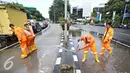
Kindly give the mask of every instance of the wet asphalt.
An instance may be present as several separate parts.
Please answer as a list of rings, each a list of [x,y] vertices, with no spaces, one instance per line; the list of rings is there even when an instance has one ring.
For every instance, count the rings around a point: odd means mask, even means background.
[[[89,49],[89,51],[87,55],[87,60],[83,65],[82,61],[83,55],[83,51],[77,52],[78,58],[79,58],[79,62],[81,70],[82,73],[130,73],[130,48],[123,46],[114,42],[112,42],[111,45],[113,49],[113,52],[110,56],[107,51],[106,49],[105,55],[101,57],[100,55],[99,55],[100,63],[98,63],[94,61],[95,59],[93,55]],[[101,52],[101,40],[99,36],[97,35],[100,33],[92,32],[94,29],[92,31],[90,30],[85,31],[83,30],[72,30],[71,33],[72,34],[75,47],[77,47],[77,43],[78,45],[77,41],[81,36],[87,33],[91,34],[95,37],[96,41],[97,51],[99,53]],[[91,28],[87,28],[85,29],[89,29]],[[97,29],[99,28],[94,28]],[[80,45],[82,45],[81,43]]]
[[[114,28],[114,34],[115,32],[114,37],[114,39],[121,42],[126,44],[129,45],[130,45],[130,41],[127,40],[130,40],[130,31],[129,33],[130,29]],[[105,27],[98,26],[86,25],[73,25],[81,29],[84,29],[85,30],[98,32],[102,34],[104,34]]]
[[[50,24],[50,27],[45,31],[41,33],[43,34],[38,34],[35,40],[35,42],[37,46],[38,50],[34,52],[25,59],[22,59],[20,58],[21,52],[19,45],[17,45],[13,47],[7,49],[0,52],[0,73],[53,73],[53,70],[55,65],[56,57],[57,59],[58,50],[57,46],[59,45],[60,41],[61,33],[62,33],[61,29],[58,25],[54,24]]]
[[[61,41],[61,33],[62,35],[61,27],[57,26],[59,25],[51,24],[49,28],[45,31],[40,34],[36,37],[35,42],[37,46],[38,50],[34,52],[25,59],[21,59],[20,57],[21,53],[19,45],[17,45],[8,49],[4,50],[0,52],[0,73],[53,73],[54,68],[56,60],[58,53],[59,48],[58,47]],[[89,49],[89,53],[87,55],[87,60],[84,64],[81,62],[83,57],[83,51],[80,51],[76,53],[78,57],[80,68],[81,72],[84,73],[130,73],[130,53],[130,49],[114,42],[113,41],[111,45],[113,48],[113,52],[110,56],[106,50],[104,57],[100,57],[99,55],[100,63],[97,63],[93,60],[95,59],[93,55]],[[85,31],[74,28],[73,27],[70,31],[70,35],[72,36],[72,40],[74,44],[75,49],[76,48],[78,43],[77,44],[77,39],[78,39],[83,35],[87,33],[89,33],[93,35],[95,37],[97,45],[97,52],[100,53],[101,49],[101,40],[98,35],[98,33],[90,31],[90,30]],[[62,54],[62,59],[61,64],[67,64],[73,66],[74,64],[73,58],[72,56],[72,52],[68,51],[63,51]],[[71,47],[73,47],[69,44],[66,48],[66,49],[70,50]],[[65,47],[60,47],[63,48]]]

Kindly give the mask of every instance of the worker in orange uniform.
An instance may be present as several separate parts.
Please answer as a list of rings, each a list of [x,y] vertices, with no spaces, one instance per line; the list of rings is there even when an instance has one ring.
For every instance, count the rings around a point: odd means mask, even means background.
[[[94,55],[95,57],[95,61],[99,63],[100,62],[98,58],[98,54],[96,50],[96,43],[95,39],[92,35],[88,34],[87,34],[83,36],[77,41],[79,42],[80,41],[84,41],[84,48],[78,49],[81,50],[83,49],[84,51],[84,57],[82,61],[84,63],[86,60],[89,47],[90,49]]]
[[[26,34],[27,38],[27,45],[29,54],[31,54],[33,52],[32,48],[32,44],[33,36],[31,32],[30,31],[30,27],[29,29],[28,24],[24,24],[25,30],[24,30]]]
[[[106,25],[106,29],[104,33],[104,35],[102,39],[102,50],[100,54],[100,55],[104,55],[105,50],[107,49],[111,55],[112,51],[112,48],[110,47],[111,41],[113,37],[114,33],[114,31],[111,25],[111,22],[108,22]]]
[[[34,43],[35,37],[35,35],[33,31],[32,27],[30,23],[24,23],[25,29],[25,30],[29,31],[32,35],[33,36],[29,36],[30,42],[29,44],[31,45],[29,45],[31,49],[30,48],[30,52],[32,52],[36,50],[37,50],[36,44]],[[29,41],[28,40],[28,42],[29,42]]]
[[[28,56],[27,49],[27,42],[26,44],[27,40],[26,35],[24,31],[25,30],[19,27],[17,27],[13,24],[10,24],[9,26],[13,31],[17,37],[22,51],[21,58],[26,58]]]

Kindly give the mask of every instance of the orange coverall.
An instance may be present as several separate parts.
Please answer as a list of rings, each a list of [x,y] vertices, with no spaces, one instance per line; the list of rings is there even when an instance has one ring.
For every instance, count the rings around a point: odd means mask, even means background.
[[[33,37],[31,41],[32,51],[38,50],[37,49],[35,42],[34,44],[35,40],[34,42],[35,38],[35,35],[31,25],[29,25],[30,31],[29,31],[32,35]]]
[[[86,59],[86,55],[88,52],[89,47],[91,51],[94,55],[96,59],[94,59],[98,62],[99,62],[98,57],[98,55],[96,49],[96,44],[95,39],[92,35],[88,34],[85,35],[79,39],[84,41],[84,47],[87,45],[89,45],[85,48],[84,49],[84,59],[82,61],[83,63]]]
[[[23,58],[27,57],[27,42],[26,44],[27,40],[26,35],[23,29],[19,27],[14,27],[14,30],[13,30],[18,39],[18,41],[19,41],[22,52],[21,58],[22,57]]]
[[[112,27],[110,27],[110,28],[105,30],[104,35],[102,39],[102,50],[100,54],[103,55],[105,51],[106,48],[109,52],[110,53],[112,53],[112,48],[110,47],[111,41],[113,37],[114,33],[114,31]]]

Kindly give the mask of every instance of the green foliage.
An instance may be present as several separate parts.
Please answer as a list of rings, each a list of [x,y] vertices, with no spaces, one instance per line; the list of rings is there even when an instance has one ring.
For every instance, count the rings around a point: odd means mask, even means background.
[[[116,25],[120,25],[122,21],[124,11],[123,10],[125,6],[125,0],[109,0],[109,2],[108,2],[103,10],[103,13],[102,11],[103,15],[102,15],[103,17],[102,16],[103,19],[103,20],[107,21],[112,20],[113,12],[114,11],[116,11],[116,14],[115,19],[113,24],[116,26]],[[130,18],[125,18],[124,23],[128,23],[129,21],[127,20],[130,20]],[[127,6],[128,9],[128,12],[130,12],[130,4],[128,4],[128,8]],[[105,14],[108,12],[111,12],[109,14]]]
[[[49,16],[52,21],[54,21],[54,16],[55,18],[56,23],[58,21],[60,17],[64,17],[64,9],[65,11],[64,6],[64,0],[54,0],[52,5],[49,9]],[[70,12],[70,5],[68,0],[68,7],[67,8],[69,14]]]
[[[70,15],[70,18],[74,20],[76,20],[78,17],[78,15],[73,13],[73,14]]]
[[[92,15],[90,16],[96,17],[97,13],[96,9],[93,9]]]
[[[6,7],[11,8],[25,12],[25,9],[23,5],[18,3],[9,3],[5,4],[0,4],[3,5]]]
[[[27,14],[27,18],[30,19],[36,19],[38,21],[46,20],[45,19],[42,15],[36,8],[32,7],[25,7],[26,12]]]

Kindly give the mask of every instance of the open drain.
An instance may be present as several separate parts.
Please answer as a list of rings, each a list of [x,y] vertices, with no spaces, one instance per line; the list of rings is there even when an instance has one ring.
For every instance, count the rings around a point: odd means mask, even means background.
[[[60,69],[60,73],[74,73],[74,69],[73,66],[72,66],[65,64],[63,65],[61,65]]]

